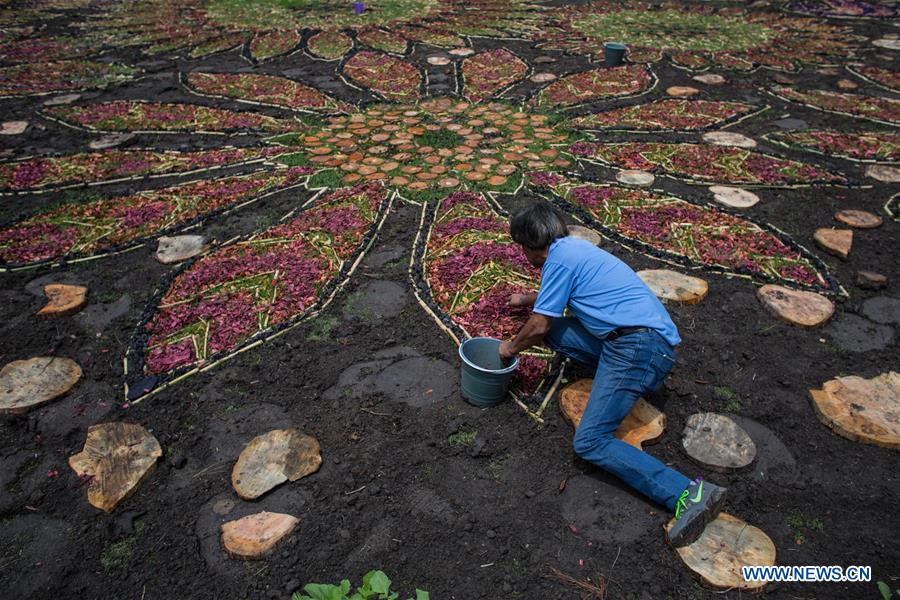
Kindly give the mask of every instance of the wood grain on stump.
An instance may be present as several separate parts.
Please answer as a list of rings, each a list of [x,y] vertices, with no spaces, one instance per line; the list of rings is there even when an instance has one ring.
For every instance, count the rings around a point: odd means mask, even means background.
[[[858,376],[839,377],[825,383],[820,390],[810,390],[810,395],[816,412],[820,420],[840,435],[853,441],[891,448],[900,449],[900,373],[891,371],[868,380]]]
[[[666,415],[640,397],[635,403],[631,411],[622,422],[614,435],[619,439],[641,450],[643,444],[649,444],[659,439],[664,432],[666,425]],[[577,430],[588,401],[593,379],[581,379],[561,389],[559,396],[559,406],[565,420]]]
[[[699,93],[701,91],[699,89],[689,86],[672,86],[666,89],[666,94],[675,97],[686,97],[693,96]]]
[[[879,215],[867,211],[857,210],[848,210],[840,210],[834,215],[834,219],[851,227],[863,229],[877,228],[882,225],[883,221]]]
[[[694,543],[675,549],[679,557],[692,574],[704,584],[715,589],[735,589],[751,591],[761,591],[768,582],[760,581],[750,582],[744,580],[741,571],[742,566],[774,566],[776,558],[776,548],[771,539],[761,530],[727,513],[720,513],[716,519],[709,524],[701,535]],[[666,526],[666,532],[670,530],[674,523],[674,518]]]
[[[0,124],[0,135],[18,135],[24,133],[30,124],[25,121],[9,121]]]
[[[727,416],[711,413],[699,413],[690,416],[684,430],[682,443],[687,454],[694,460],[703,466],[720,471],[728,471],[741,469],[751,464],[756,457],[756,447],[749,435]]]
[[[232,471],[232,485],[239,496],[245,499],[251,500],[259,497],[275,487],[287,481],[295,481],[317,471],[321,464],[320,446],[317,440],[300,432],[295,428],[274,430],[253,439],[242,451]]]
[[[687,304],[696,304],[705,298],[708,292],[708,285],[706,281],[699,278],[686,275],[674,271],[658,269],[660,270],[641,270],[637,274],[657,297]]]
[[[653,174],[646,171],[638,170],[624,170],[619,172],[615,175],[618,182],[639,187],[644,187],[652,185],[655,180],[655,178]]]
[[[844,259],[846,259],[851,249],[853,237],[853,230],[840,230],[828,228],[818,228],[814,234],[814,240],[819,247],[829,253]]]
[[[115,422],[94,425],[89,428],[83,451],[69,458],[69,464],[78,476],[90,478],[87,493],[89,504],[107,512],[113,511],[117,505],[134,493],[139,485],[153,470],[162,452],[157,439],[140,425],[128,423]]]
[[[719,85],[723,84],[727,81],[724,76],[717,74],[702,74],[691,77],[693,80],[709,85]]]
[[[883,182],[891,183],[900,182],[900,169],[885,165],[870,165],[866,168],[865,175],[868,177]]]
[[[753,206],[761,200],[758,195],[747,190],[728,186],[710,186],[709,190],[714,194],[715,201],[726,206],[733,208],[748,208]]]
[[[740,133],[724,131],[714,131],[703,134],[702,139],[707,143],[720,146],[730,146],[742,148],[753,148],[757,146],[757,142],[751,138]]]
[[[260,512],[237,520],[224,523],[221,527],[223,547],[232,558],[250,560],[264,557],[282,539],[293,531],[299,522],[297,518],[288,514],[268,512]]]
[[[37,357],[29,359],[13,361],[0,369],[0,415],[12,415],[23,414],[34,408],[66,394],[78,382],[82,375],[82,371],[79,365],[70,359],[58,357]]]
[[[757,296],[764,307],[777,317],[794,325],[806,328],[814,328],[828,321],[834,313],[834,304],[826,297],[813,292],[794,290],[780,285],[767,284],[757,289]]]
[[[77,312],[87,304],[87,298],[88,288],[83,286],[63,284],[49,284],[44,286],[43,290],[49,302],[36,313],[36,316],[40,318],[48,318],[68,316]]]
[[[181,262],[205,252],[208,248],[205,237],[199,235],[179,235],[181,236],[168,237],[164,236],[159,238],[159,245],[155,256],[158,261],[163,264],[172,264]]]

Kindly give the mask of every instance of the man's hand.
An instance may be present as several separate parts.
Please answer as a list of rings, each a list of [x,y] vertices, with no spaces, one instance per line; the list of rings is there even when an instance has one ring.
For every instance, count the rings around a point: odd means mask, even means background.
[[[516,356],[516,352],[513,351],[513,344],[509,341],[503,341],[499,348],[499,352],[500,356],[503,361],[508,361],[512,359]]]
[[[530,306],[534,305],[538,294],[531,292],[533,293],[517,293],[510,295],[509,304],[515,307]]]

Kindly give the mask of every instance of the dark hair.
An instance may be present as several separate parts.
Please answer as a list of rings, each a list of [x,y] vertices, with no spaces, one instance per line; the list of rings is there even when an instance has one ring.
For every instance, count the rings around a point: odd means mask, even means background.
[[[510,232],[514,241],[531,250],[542,250],[549,247],[556,239],[568,236],[568,230],[560,214],[547,202],[535,201],[515,212],[510,219]]]

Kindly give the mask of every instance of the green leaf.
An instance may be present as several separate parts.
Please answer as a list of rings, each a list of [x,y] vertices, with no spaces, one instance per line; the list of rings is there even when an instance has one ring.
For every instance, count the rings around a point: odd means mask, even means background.
[[[309,600],[344,600],[346,591],[349,591],[349,581],[344,580],[340,587],[329,584],[308,584],[304,586],[304,590],[309,596]],[[348,585],[344,589],[344,583]]]
[[[891,590],[888,584],[883,581],[878,581],[877,586],[881,594],[883,600],[890,600],[892,596]]]
[[[372,570],[363,577],[363,582],[364,588],[368,588],[373,592],[378,594],[387,595],[390,590],[391,580],[387,577],[385,573],[379,570]]]
[[[414,600],[430,600],[429,592],[418,589],[416,589],[416,599]]]

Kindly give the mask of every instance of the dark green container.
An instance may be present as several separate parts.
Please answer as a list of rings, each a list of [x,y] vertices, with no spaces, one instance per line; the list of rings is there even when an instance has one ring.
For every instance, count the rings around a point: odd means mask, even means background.
[[[518,366],[519,359],[515,358],[511,364],[504,364],[499,355],[500,340],[486,337],[477,337],[464,341],[459,348],[459,354],[462,361],[461,374],[461,394],[469,403],[479,407],[487,407],[497,405],[505,399],[510,378]]]
[[[619,66],[623,64],[625,55],[627,48],[624,44],[616,42],[607,42],[603,44],[604,54],[604,63],[608,66]]]

